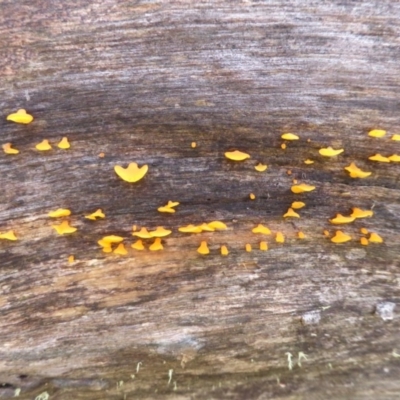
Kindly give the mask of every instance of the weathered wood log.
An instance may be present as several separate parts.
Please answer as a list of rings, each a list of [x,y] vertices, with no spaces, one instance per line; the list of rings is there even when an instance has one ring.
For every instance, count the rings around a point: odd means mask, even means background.
[[[33,2],[2,1],[0,26],[1,126],[2,145],[10,141],[21,154],[0,156],[1,185],[0,232],[15,230],[18,242],[0,241],[0,396],[31,399],[45,392],[53,399],[222,398],[347,399],[396,399],[399,392],[399,321],[392,309],[399,300],[399,271],[400,209],[399,164],[367,161],[374,154],[400,154],[400,143],[390,140],[390,134],[400,133],[398,79],[400,10],[395,1],[261,2],[106,1]],[[133,224],[142,227],[166,226],[174,233],[163,240],[164,251],[136,251],[130,248]],[[336,228],[327,221],[338,213],[348,214],[352,206],[375,211],[373,217],[344,226],[354,240],[338,246],[322,233],[326,229],[332,237]],[[73,211],[68,219],[79,231],[67,236],[57,236],[47,212],[64,207]],[[115,176],[114,165],[149,164],[149,171],[142,181],[130,185]],[[129,255],[104,254],[96,242],[106,234],[123,235]],[[178,226],[221,220],[230,228],[225,231],[186,235],[177,231]],[[269,251],[257,250],[261,237],[250,232],[259,222],[286,235],[285,244],[275,243],[274,236],[266,236]],[[23,107],[36,118],[26,127],[6,121],[6,115]],[[294,200],[302,199],[307,205],[294,222],[281,217]],[[361,227],[381,234],[385,243],[360,246]],[[373,174],[365,179],[352,179],[343,168],[353,162]],[[293,179],[317,186],[314,192],[295,196],[290,190]],[[236,149],[249,153],[252,159],[239,164],[226,159],[223,152]],[[317,149],[329,146],[346,150],[333,160],[320,156]],[[174,215],[156,212],[168,199],[181,202]],[[294,132],[302,138],[282,149],[281,133]],[[106,219],[91,222],[83,217],[101,207]],[[369,129],[384,128],[389,133],[382,139],[367,137]],[[204,257],[195,251],[203,239],[208,242],[211,254]],[[40,153],[34,146],[47,138],[54,148]],[[55,146],[65,136],[71,141],[71,150],[61,150]],[[253,170],[258,161],[269,165],[264,173]],[[219,246],[227,245],[231,254],[222,258]],[[306,233],[304,241],[295,237],[300,229]],[[244,251],[247,242],[253,246],[253,252]],[[310,157],[315,164],[303,164]]]

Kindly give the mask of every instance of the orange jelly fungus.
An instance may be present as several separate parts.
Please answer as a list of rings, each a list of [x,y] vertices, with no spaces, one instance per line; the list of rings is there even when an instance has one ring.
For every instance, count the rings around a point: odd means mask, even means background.
[[[391,140],[398,141],[400,141],[400,134],[394,134],[391,138]]]
[[[261,172],[262,172],[266,171],[268,167],[267,166],[267,165],[260,163],[258,164],[254,167],[256,171]]]
[[[267,242],[263,241],[261,241],[259,245],[259,249],[262,251],[266,251],[268,250],[268,246]]]
[[[70,144],[67,137],[63,137],[62,140],[56,145],[61,149],[68,149],[70,148]]]
[[[253,228],[252,231],[253,233],[257,233],[264,234],[268,235],[272,233],[271,232],[269,228],[261,224],[260,224]]]
[[[192,142],[191,144],[191,148],[196,148],[197,146],[196,142]]]
[[[300,230],[297,234],[298,238],[300,239],[304,239],[306,237],[304,233],[301,231]]]
[[[314,161],[310,159],[308,159],[303,162],[308,165],[315,163],[314,162]]]
[[[152,251],[154,251],[163,250],[163,246],[161,242],[161,238],[160,237],[156,237],[153,243],[149,246],[149,250]]]
[[[12,144],[11,143],[7,143],[3,145],[2,146],[4,153],[13,155],[14,154],[18,154],[19,152],[19,150],[12,148]]]
[[[231,160],[236,161],[242,161],[247,159],[250,158],[250,155],[246,153],[236,150],[235,151],[229,152],[225,152],[225,157]]]
[[[141,239],[138,240],[130,246],[132,247],[132,248],[136,250],[140,250],[140,251],[145,249],[145,248]]]
[[[68,258],[68,262],[71,263],[72,263],[76,260],[75,259],[74,255],[70,255]]]
[[[103,158],[105,157],[105,153],[103,152],[102,152],[98,154],[98,157]]]
[[[337,214],[335,218],[328,220],[333,224],[344,224],[353,222],[355,219],[355,217],[349,216],[347,217],[340,214]]]
[[[252,201],[253,200],[257,197],[252,193],[250,193],[249,197]]]
[[[221,255],[226,256],[230,253],[229,252],[227,246],[223,245],[222,244],[220,251],[221,251]]]
[[[210,252],[206,241],[202,241],[198,249],[197,248],[197,252],[203,255],[206,255],[210,253],[208,252]]]
[[[329,235],[330,235],[328,230],[324,230],[323,232],[324,236],[329,237]]]
[[[352,239],[350,235],[348,235],[343,232],[339,230],[337,232],[336,230],[335,236],[332,237],[331,240],[334,243],[343,243],[351,240]]]
[[[70,226],[68,221],[63,221],[61,224],[57,225],[52,225],[52,226],[56,231],[59,235],[74,233],[76,230],[77,232],[77,228]]]
[[[17,239],[17,238],[13,230],[10,230],[4,233],[0,233],[0,239],[8,240],[12,241],[16,241]]]
[[[85,216],[85,218],[92,220],[96,220],[96,218],[105,218],[105,215],[100,208],[93,213],[89,215]]]
[[[146,239],[151,238],[153,237],[144,226],[140,231],[131,233],[134,236],[136,236],[142,239]]]
[[[369,241],[375,243],[383,243],[383,240],[381,236],[376,233],[372,232],[373,233],[370,233]]]
[[[290,171],[289,169],[287,172],[287,175],[291,175],[292,173],[291,169]]]
[[[361,228],[360,231],[362,234],[368,234],[369,233],[368,229],[364,228]]]
[[[277,243],[284,243],[285,239],[284,236],[281,232],[277,232],[276,235],[275,239]]]
[[[291,208],[289,208],[287,212],[283,215],[284,218],[291,217],[301,218],[299,217],[301,216],[297,213]]]
[[[225,230],[227,229],[227,225],[224,223],[220,221],[212,221],[207,224],[208,226],[216,230]]]
[[[116,248],[114,251],[115,254],[123,255],[127,255],[128,253],[128,252],[125,247],[123,243],[120,243]]]
[[[118,236],[114,235],[103,236],[102,241],[105,243],[113,244],[115,243],[119,243],[123,241],[123,237]]]
[[[295,209],[299,209],[303,208],[306,204],[304,202],[298,201],[296,201],[291,204],[291,208]]]
[[[356,218],[361,218],[372,217],[374,213],[373,212],[372,210],[364,210],[357,208],[352,208],[352,212],[351,217]]]
[[[299,184],[301,185],[295,185],[291,187],[291,191],[296,194],[302,193],[305,192],[309,192],[315,190],[316,187],[311,185],[303,184]]]
[[[344,168],[345,170],[349,172],[351,178],[365,178],[371,175],[371,172],[369,172],[363,171],[356,166],[354,162],[352,162],[349,166]]]
[[[35,146],[37,150],[42,151],[47,151],[53,148],[51,146],[48,141],[49,140],[45,139],[43,141],[39,143]]]
[[[48,215],[49,217],[54,218],[65,217],[71,215],[71,211],[68,209],[63,209],[61,208],[54,211],[49,212]]]
[[[167,236],[171,234],[172,232],[173,231],[163,228],[165,227],[160,226],[155,229],[157,230],[151,231],[149,233],[152,238],[153,237],[159,237],[159,238]]]
[[[369,160],[374,161],[388,163],[391,161],[388,157],[382,156],[382,155],[378,153],[373,156],[368,157]]]
[[[192,224],[189,224],[189,225],[177,228],[179,229],[177,230],[183,233],[200,233],[202,232],[202,228],[200,226],[196,226]]]
[[[368,135],[371,137],[376,137],[378,138],[382,137],[386,135],[386,131],[385,130],[375,129],[370,131],[369,131]]]
[[[286,133],[281,135],[281,138],[285,140],[291,140],[291,141],[295,140],[299,140],[299,136],[296,135],[292,133]]]
[[[388,157],[388,159],[392,162],[400,162],[400,155],[394,154]]]
[[[204,223],[199,226],[200,227],[202,231],[211,232],[215,231],[215,228],[210,227],[207,223]]]
[[[367,238],[363,237],[360,239],[360,240],[361,245],[364,245],[365,246],[369,244],[369,242]]]
[[[252,251],[252,247],[251,244],[246,244],[245,247],[246,252],[251,252]]]
[[[343,149],[339,149],[335,150],[331,147],[326,147],[328,148],[322,148],[319,150],[319,154],[326,157],[332,157],[336,156],[340,154],[345,150]]]
[[[10,114],[7,116],[7,120],[10,121],[17,123],[24,124],[28,124],[32,122],[33,120],[33,116],[27,113],[25,109],[20,109],[15,113]]]
[[[139,168],[137,163],[130,163],[127,168],[124,168],[118,165],[114,166],[114,169],[117,175],[123,180],[127,182],[132,183],[136,182],[142,179],[146,174],[148,170],[148,165],[143,165],[143,166]]]
[[[285,150],[287,147],[288,146],[284,143],[281,144],[281,149]]]

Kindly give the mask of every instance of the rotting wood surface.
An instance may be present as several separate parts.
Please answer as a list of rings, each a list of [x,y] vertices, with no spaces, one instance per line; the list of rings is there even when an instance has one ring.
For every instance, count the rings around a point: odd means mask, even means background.
[[[400,133],[399,62],[400,5],[392,1],[234,1],[75,1],[55,2],[9,0],[0,2],[1,143],[11,142],[21,153],[16,156],[0,155],[1,186],[0,205],[0,232],[13,228],[21,240],[1,243],[0,280],[0,396],[28,399],[47,391],[51,399],[219,399],[397,399],[400,393],[399,318],[384,321],[374,310],[381,301],[399,302],[399,269],[400,215],[399,165],[373,163],[366,159],[376,153],[400,153],[400,144],[390,140],[390,134]],[[132,224],[153,228],[160,225],[174,229],[162,252],[133,252],[124,257],[102,253],[96,242],[105,234],[120,234],[131,244]],[[355,238],[347,244],[335,245],[322,235],[323,230],[335,231],[328,219],[355,206],[374,210],[375,216],[343,228]],[[60,207],[72,209],[71,222],[79,231],[69,236],[57,236],[46,213]],[[150,165],[148,175],[136,184],[126,184],[115,175],[113,167],[131,162]],[[260,240],[250,230],[260,222],[288,236],[283,246],[267,238],[270,248],[265,254],[256,249]],[[187,235],[177,233],[177,226],[220,219],[229,225],[228,231]],[[362,247],[358,240],[361,226],[379,232],[386,243]],[[6,122],[6,115],[25,107],[36,119],[27,127]],[[285,221],[281,216],[299,196],[307,204],[296,221]],[[353,162],[374,174],[368,179],[352,180],[342,168]],[[292,178],[315,185],[316,191],[300,196],[290,193]],[[238,149],[248,152],[253,158],[241,164],[224,159],[224,151]],[[316,150],[329,145],[346,150],[334,160],[322,159]],[[170,200],[182,202],[174,215],[159,214],[155,209]],[[303,139],[281,150],[280,133],[294,132]],[[101,207],[107,219],[91,222],[82,218]],[[368,138],[367,131],[379,127],[389,131],[385,139]],[[43,139],[48,139],[55,149],[42,154],[33,147]],[[195,251],[201,240],[207,240],[212,253],[202,257]],[[71,140],[71,150],[63,151],[54,146],[65,135]],[[231,252],[225,259],[218,254],[221,244],[227,244]],[[265,173],[255,172],[254,165],[260,161],[269,165]],[[309,236],[302,242],[294,236],[300,228]],[[251,254],[244,251],[245,243],[254,245]],[[77,261],[70,265],[66,258],[73,253]],[[313,165],[304,165],[305,158],[316,159]]]

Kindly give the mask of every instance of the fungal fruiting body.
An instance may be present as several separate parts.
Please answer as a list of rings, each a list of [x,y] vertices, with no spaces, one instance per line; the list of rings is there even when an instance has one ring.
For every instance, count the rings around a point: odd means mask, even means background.
[[[351,236],[346,234],[339,230],[337,232],[336,230],[335,236],[332,237],[331,240],[334,243],[343,243],[351,240],[352,239]]]
[[[261,241],[259,245],[259,249],[262,251],[266,251],[268,250],[268,246],[267,242],[263,241]]]
[[[163,246],[161,242],[161,238],[160,237],[156,237],[153,243],[149,246],[149,250],[154,251],[162,250],[163,248]]]
[[[368,229],[364,228],[361,228],[360,231],[362,234],[368,234],[369,233]]]
[[[370,234],[369,241],[375,243],[383,243],[383,240],[381,236],[376,233],[372,232]]]
[[[54,218],[65,217],[71,215],[71,211],[69,209],[65,209],[61,208],[54,211],[49,212],[48,215],[49,217]]]
[[[370,156],[368,159],[372,161],[382,162],[386,163],[390,163],[391,160],[387,157],[382,156],[382,155],[378,153],[373,156]]]
[[[221,249],[221,255],[226,256],[230,253],[229,252],[227,247],[228,246],[222,245],[220,251]]]
[[[167,205],[159,207],[157,210],[160,212],[171,213],[175,213],[176,210],[173,208],[181,204],[178,202],[168,201]]]
[[[297,213],[291,208],[289,208],[287,212],[283,215],[284,218],[291,217],[301,218],[299,217],[301,216]]]
[[[391,138],[391,140],[398,141],[400,141],[400,134],[394,134]]]
[[[179,229],[177,230],[183,233],[201,233],[202,231],[201,227],[190,224],[189,225],[177,228]]]
[[[115,250],[114,251],[115,254],[124,255],[128,254],[128,252],[125,247],[123,243],[119,243]]]
[[[141,239],[138,240],[130,246],[132,247],[132,248],[136,250],[140,250],[140,251],[145,249],[145,248]]]
[[[12,241],[16,241],[17,239],[17,238],[13,230],[10,230],[4,233],[0,233],[0,239],[8,240]]]
[[[50,145],[48,140],[46,139],[43,140],[43,141],[39,143],[35,146],[37,150],[42,151],[47,151],[52,149],[51,145]]]
[[[323,233],[325,237],[329,237],[329,231],[328,230],[324,230]]]
[[[336,156],[340,154],[345,150],[343,149],[339,149],[335,150],[331,147],[326,147],[328,148],[322,148],[319,150],[319,154],[326,157],[332,157]]]
[[[360,239],[360,244],[365,246],[369,244],[369,242],[367,238],[363,237]]]
[[[160,226],[156,228],[156,230],[148,232],[151,237],[159,237],[159,238],[167,236],[171,234],[172,232],[173,231],[163,228],[165,227]]]
[[[281,144],[281,149],[285,150],[287,147],[288,146],[284,143]]]
[[[56,145],[61,149],[68,149],[70,148],[70,144],[67,137],[63,137],[62,140]]]
[[[254,167],[256,171],[260,172],[264,172],[268,168],[267,165],[265,165],[261,163],[258,164]]]
[[[146,174],[148,170],[148,165],[143,165],[143,166],[139,168],[137,163],[130,163],[127,168],[124,168],[118,165],[114,166],[114,169],[117,175],[123,180],[127,182],[132,183],[136,182],[142,179]]]
[[[329,220],[332,224],[344,224],[353,222],[355,219],[356,218],[351,216],[347,217],[340,214],[336,214],[338,215],[334,218]]]
[[[7,120],[10,121],[17,123],[24,124],[28,124],[32,122],[33,120],[33,116],[27,113],[25,109],[20,109],[15,113],[10,114],[7,116]]]
[[[202,241],[198,249],[197,248],[197,252],[203,255],[206,255],[210,253],[208,252],[210,252],[206,241]]]
[[[281,137],[282,139],[287,140],[293,141],[294,140],[299,140],[299,136],[296,135],[292,133],[284,133],[286,134],[282,134]]]
[[[140,231],[136,232],[133,232],[132,235],[144,239],[148,239],[153,237],[144,226]]]
[[[258,225],[258,226],[252,229],[252,232],[255,233],[265,234],[267,235],[271,234],[271,232],[269,228],[261,224]]]
[[[374,213],[373,212],[372,210],[363,210],[359,208],[354,207],[353,209],[352,207],[352,212],[351,217],[356,218],[361,218],[372,217]]]
[[[308,159],[303,162],[308,165],[315,163],[314,162],[314,161],[310,159]]]
[[[246,153],[236,150],[235,151],[229,152],[225,152],[225,157],[231,160],[236,161],[242,161],[247,159],[250,158],[250,155]]]
[[[203,231],[208,232],[214,232],[215,230],[215,228],[210,227],[207,223],[203,223],[199,226],[201,229],[203,233]]]
[[[7,143],[3,145],[2,146],[4,153],[12,155],[18,154],[19,152],[19,150],[12,148],[12,144],[11,143]]]
[[[394,154],[388,157],[388,159],[392,162],[400,162],[400,155]]]
[[[306,237],[304,233],[301,231],[300,230],[297,234],[298,238],[300,239],[304,239]]]
[[[109,236],[104,236],[102,239],[103,243],[113,244],[122,242],[124,238],[116,235],[107,235]]]
[[[277,232],[276,235],[275,239],[277,243],[284,243],[285,239],[284,236],[281,232]]]
[[[226,230],[227,228],[226,224],[220,221],[212,221],[207,224],[208,226],[216,230]]]
[[[191,144],[191,148],[196,148],[197,146],[196,142],[192,142]]]
[[[311,185],[303,184],[299,184],[301,185],[295,185],[291,187],[291,191],[296,194],[302,193],[305,192],[309,192],[315,190],[316,187]]]
[[[351,178],[365,178],[371,175],[371,172],[362,171],[361,169],[356,166],[354,162],[352,162],[349,166],[344,168],[345,170],[349,172]]]
[[[375,137],[379,138],[384,136],[386,135],[386,131],[384,130],[379,129],[375,129],[370,131],[369,131],[368,135],[371,137]]]
[[[68,262],[71,263],[72,263],[76,260],[75,259],[74,255],[70,255],[68,258]]]
[[[252,193],[250,193],[249,197],[252,201],[253,200],[257,197]]]
[[[252,247],[250,243],[249,245],[248,242],[245,246],[246,253],[247,252],[251,252],[252,251]]]
[[[304,202],[298,201],[296,201],[292,203],[291,206],[292,209],[299,209],[303,208],[306,204]]]
[[[77,228],[70,226],[68,221],[64,221],[61,224],[57,225],[52,225],[52,226],[56,231],[59,235],[70,234],[75,232],[76,230],[77,232]]]
[[[90,215],[86,215],[85,218],[92,220],[96,220],[98,218],[105,218],[105,214],[103,213],[101,209],[99,209],[97,210],[91,214]]]

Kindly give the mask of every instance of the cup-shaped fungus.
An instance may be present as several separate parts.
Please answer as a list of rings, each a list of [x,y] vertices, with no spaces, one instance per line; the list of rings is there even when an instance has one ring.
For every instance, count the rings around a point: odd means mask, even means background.
[[[378,138],[382,137],[386,135],[386,131],[384,130],[378,129],[374,129],[370,131],[369,131],[368,135],[371,137],[375,137]]]
[[[235,151],[229,152],[225,152],[225,157],[231,160],[236,161],[242,161],[247,159],[250,158],[250,155],[246,153],[236,150]]]
[[[12,155],[18,154],[19,152],[19,150],[12,148],[12,144],[11,143],[7,143],[3,145],[2,146],[4,153]]]
[[[266,251],[268,250],[268,246],[267,242],[263,241],[261,241],[259,245],[259,249],[262,251]]]
[[[283,233],[279,232],[276,233],[275,241],[278,243],[284,243],[285,239]]]
[[[383,243],[383,240],[381,236],[374,232],[371,232],[370,234],[369,241],[375,243]]]
[[[264,234],[268,235],[272,233],[271,232],[269,228],[261,224],[260,224],[253,228],[252,231],[253,233],[257,233]]]
[[[156,237],[153,243],[149,246],[149,250],[154,251],[163,250],[163,246],[161,242],[161,238],[160,237]]]
[[[299,184],[301,185],[295,185],[291,187],[291,191],[296,194],[302,193],[305,192],[309,192],[315,190],[316,187],[311,185],[303,184]]]
[[[24,124],[28,124],[32,122],[33,120],[33,116],[27,113],[25,109],[20,109],[15,113],[10,114],[7,116],[7,120],[10,121],[17,123]]]
[[[127,182],[132,183],[136,182],[142,179],[146,174],[148,170],[148,165],[143,165],[143,166],[139,168],[137,163],[130,163],[127,168],[124,168],[118,165],[114,166],[114,169],[117,175],[123,180]]]
[[[226,256],[230,253],[229,252],[227,246],[223,245],[222,244],[220,251],[221,251],[221,255]]]
[[[115,250],[114,251],[115,254],[123,255],[127,255],[128,253],[128,252],[125,247],[123,243],[119,243]]]
[[[163,228],[165,227],[160,226],[155,229],[157,230],[151,231],[149,233],[152,238],[153,237],[159,237],[159,238],[167,236],[171,234],[172,232],[173,231]]]
[[[71,215],[71,211],[68,209],[63,209],[61,208],[54,211],[49,212],[48,215],[49,217],[54,218],[65,217]]]
[[[13,230],[10,230],[4,233],[0,233],[0,239],[8,240],[12,241],[16,241],[17,239],[17,238]]]
[[[208,253],[210,252],[206,241],[202,241],[198,249],[197,250],[198,253],[204,255],[210,254]]]
[[[50,145],[48,140],[46,139],[43,140],[43,141],[39,143],[35,146],[37,150],[42,151],[47,151],[52,149],[51,145]]]
[[[132,235],[144,239],[152,238],[153,237],[144,226],[140,231],[136,232],[133,232]]]
[[[105,214],[103,213],[101,209],[99,209],[97,210],[91,214],[90,215],[86,215],[85,218],[92,220],[96,220],[98,218],[105,218]]]
[[[333,224],[344,224],[353,222],[355,219],[355,217],[349,216],[347,217],[340,214],[337,214],[335,218],[328,220]]]
[[[52,225],[52,226],[56,231],[59,235],[70,234],[75,232],[76,230],[77,232],[77,228],[70,226],[68,221],[64,221],[61,224],[57,225]]]
[[[281,138],[285,140],[289,140],[291,141],[295,140],[299,140],[299,136],[292,133],[285,133],[281,135]]]
[[[62,140],[56,145],[61,149],[68,149],[70,148],[70,144],[67,137],[63,137]]]
[[[212,228],[216,230],[226,230],[227,228],[226,224],[220,221],[212,221],[207,224],[210,228]]]
[[[353,209],[352,207],[352,212],[351,217],[356,218],[361,218],[372,217],[374,213],[373,212],[372,210],[363,210],[359,208],[354,207]]]
[[[339,230],[337,232],[336,230],[335,236],[332,237],[331,240],[334,243],[343,243],[351,240],[352,239],[350,235],[348,235],[343,232]]]
[[[266,171],[268,167],[266,167],[268,166],[261,163],[258,164],[254,167],[256,171],[261,172],[262,172]]]
[[[391,160],[387,157],[381,155],[381,154],[378,153],[372,156],[368,157],[369,160],[374,161],[388,163],[390,163]]]
[[[299,209],[303,208],[306,204],[304,202],[298,201],[296,201],[291,204],[291,208],[295,209]]]
[[[349,166],[344,168],[345,170],[349,172],[351,178],[365,178],[371,175],[371,172],[362,171],[361,169],[356,166],[354,162],[352,162]]]
[[[200,233],[202,232],[202,228],[200,226],[196,226],[192,224],[189,224],[189,225],[177,228],[179,229],[177,230],[183,233]]]
[[[134,249],[140,251],[145,249],[145,248],[141,239],[138,240],[130,246]]]
[[[301,216],[297,213],[291,208],[289,208],[287,212],[283,215],[284,218],[291,217],[301,218],[299,217]]]
[[[326,147],[328,148],[322,148],[319,150],[319,154],[326,157],[332,157],[336,156],[340,154],[345,150],[343,149],[339,149],[335,150],[331,147]]]

